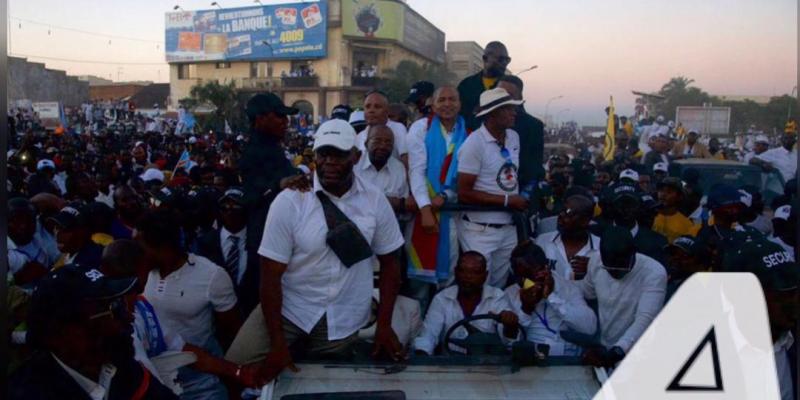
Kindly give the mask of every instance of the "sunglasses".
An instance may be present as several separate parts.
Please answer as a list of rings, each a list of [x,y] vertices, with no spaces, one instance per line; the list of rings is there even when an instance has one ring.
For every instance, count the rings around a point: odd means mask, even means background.
[[[126,305],[124,300],[121,296],[111,301],[108,305],[108,309],[104,311],[89,316],[90,321],[106,317],[110,317],[121,320],[127,311]]]

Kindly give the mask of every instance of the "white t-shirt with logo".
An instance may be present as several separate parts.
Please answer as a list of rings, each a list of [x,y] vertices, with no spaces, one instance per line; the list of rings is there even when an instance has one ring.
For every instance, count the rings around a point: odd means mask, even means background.
[[[473,189],[479,191],[496,195],[514,195],[519,193],[518,173],[520,146],[519,135],[511,129],[506,129],[505,147],[508,151],[509,155],[508,159],[501,154],[501,147],[497,141],[489,132],[484,125],[469,135],[460,148],[458,154],[458,172],[477,176]],[[466,213],[470,221],[478,223],[511,224],[511,215],[505,212],[470,212]]]

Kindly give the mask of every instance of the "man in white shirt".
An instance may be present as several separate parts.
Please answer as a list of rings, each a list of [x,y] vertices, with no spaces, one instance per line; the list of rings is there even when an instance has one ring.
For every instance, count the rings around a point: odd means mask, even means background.
[[[366,152],[362,153],[360,160],[354,169],[354,173],[365,181],[377,186],[386,196],[395,212],[399,213],[405,210],[405,202],[409,193],[405,168],[401,162],[391,156],[394,145],[394,135],[390,128],[380,125],[367,128]]]
[[[367,124],[367,128],[358,133],[356,139],[357,147],[362,151],[366,149],[367,134],[369,127],[380,125],[388,126],[394,134],[395,139],[392,156],[403,163],[406,167],[408,164],[408,152],[406,142],[407,131],[405,125],[389,120],[389,101],[387,96],[383,93],[379,91],[373,91],[366,95],[364,102],[364,116]]]
[[[482,92],[480,99],[480,106],[476,116],[483,119],[483,125],[466,139],[458,153],[458,201],[465,204],[503,207],[517,211],[528,210],[528,200],[519,195],[518,171],[520,146],[518,134],[511,129],[515,122],[517,107],[524,101],[516,101],[501,87]],[[477,251],[487,258],[489,269],[488,285],[496,287],[505,287],[510,269],[509,257],[517,242],[517,234],[510,213],[503,211],[493,212],[466,212],[458,223],[459,239],[463,249],[469,251]]]
[[[601,240],[599,257],[602,263],[590,262],[590,268],[586,278],[576,283],[587,300],[597,300],[601,336],[600,347],[588,350],[584,356],[587,363],[596,366],[612,367],[621,360],[637,341],[660,311],[664,303],[667,277],[664,267],[652,258],[636,253],[634,241],[629,229],[613,226],[606,229]]]
[[[723,267],[726,272],[750,272],[758,278],[764,293],[772,336],[778,381],[782,400],[794,400],[793,381],[789,352],[795,341],[792,331],[797,327],[798,314],[800,316],[800,274],[794,257],[779,245],[762,239],[756,239],[740,244],[736,250],[728,253],[723,262]]]
[[[550,263],[551,270],[556,274],[567,280],[582,280],[589,268],[589,262],[599,253],[600,239],[589,232],[588,228],[593,215],[594,203],[588,197],[581,195],[574,195],[567,198],[557,220],[558,227],[557,231],[542,234],[537,237],[536,244],[542,248]]]
[[[263,359],[272,379],[286,367],[295,369],[288,347],[301,338],[310,339],[306,351],[311,355],[348,355],[360,329],[368,322],[372,302],[373,280],[372,258],[376,255],[380,265],[380,291],[374,356],[384,353],[396,360],[403,358],[403,349],[391,327],[392,313],[400,282],[400,269],[397,251],[403,244],[403,238],[388,199],[374,186],[365,182],[352,172],[358,157],[355,132],[349,124],[340,120],[330,120],[319,126],[314,146],[317,167],[312,192],[285,190],[277,196],[268,215],[259,253],[262,257],[261,305],[253,311],[225,357],[237,363]],[[350,224],[343,224],[344,215]]]
[[[498,333],[500,343],[508,344],[516,339],[519,333],[519,321],[503,291],[497,288],[486,285],[488,273],[486,259],[479,252],[467,251],[460,256],[455,271],[456,284],[445,289],[434,297],[425,319],[422,332],[414,341],[414,348],[417,353],[432,355],[437,345],[447,338],[443,337],[453,325],[467,317],[484,314],[497,314],[497,320],[478,320],[471,324],[483,333]],[[455,339],[466,339],[468,335],[466,328],[460,327],[454,331],[451,337]],[[467,349],[450,343],[449,350],[465,353]]]
[[[15,198],[8,201],[7,211],[8,215],[8,233],[7,240],[9,244],[8,253],[9,270],[14,276],[16,285],[24,285],[32,282],[46,274],[53,265],[59,258],[61,254],[50,246],[47,246],[41,230],[37,228],[37,211],[31,202],[24,198]]]
[[[465,121],[458,114],[461,106],[457,89],[451,86],[444,86],[434,91],[432,99],[433,115],[419,120],[412,125],[408,136],[409,154],[409,179],[413,196],[419,209],[408,237],[407,247],[410,254],[418,254],[417,259],[410,258],[408,269],[409,283],[415,292],[414,297],[420,300],[424,311],[437,284],[446,284],[452,280],[453,272],[458,255],[458,247],[456,223],[459,214],[438,212],[447,201],[456,202],[456,184],[458,164],[457,154],[467,137]]]
[[[161,324],[178,333],[188,343],[199,347],[217,357],[222,356],[222,350],[233,338],[241,325],[240,312],[237,307],[237,299],[230,277],[225,270],[203,257],[188,253],[183,250],[181,229],[173,213],[167,210],[159,210],[146,213],[137,224],[136,239],[142,244],[151,267],[143,294],[152,305]],[[207,398],[222,399],[227,398],[226,390],[217,376],[198,372],[184,367],[179,373],[179,380],[182,384],[185,398]]]
[[[797,172],[797,152],[793,149],[797,139],[795,134],[784,134],[781,139],[781,147],[775,148],[753,157],[749,163],[761,167],[766,171],[778,170],[782,174],[784,181],[788,181],[794,178]]]
[[[580,356],[583,349],[575,344],[566,341],[562,336],[562,332],[567,331],[584,335],[594,335],[597,329],[597,318],[593,311],[586,303],[581,292],[574,283],[557,274],[552,273],[543,250],[533,242],[525,241],[517,246],[512,253],[511,258],[512,267],[517,282],[506,289],[505,293],[518,317],[526,339],[537,345],[546,345],[550,356]]]
[[[763,135],[759,135],[754,138],[753,144],[753,151],[747,153],[744,157],[743,162],[749,164],[754,157],[759,156],[765,152],[769,150],[769,141],[767,137]]]

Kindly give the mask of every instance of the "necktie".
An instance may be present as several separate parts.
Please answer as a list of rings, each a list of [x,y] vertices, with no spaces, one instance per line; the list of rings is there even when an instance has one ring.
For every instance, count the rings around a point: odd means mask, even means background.
[[[227,253],[226,257],[225,268],[233,281],[235,285],[238,280],[238,273],[240,253],[239,250],[239,238],[235,236],[230,236],[229,238],[231,245]]]

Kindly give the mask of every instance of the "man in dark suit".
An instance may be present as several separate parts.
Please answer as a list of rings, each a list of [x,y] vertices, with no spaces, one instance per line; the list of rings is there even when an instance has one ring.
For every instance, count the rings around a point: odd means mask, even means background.
[[[614,225],[629,229],[634,239],[634,243],[637,252],[653,258],[664,266],[666,261],[665,252],[665,247],[668,243],[665,237],[653,231],[648,227],[637,224],[637,218],[642,207],[641,200],[641,194],[637,187],[626,183],[621,183],[613,186],[609,190],[609,194],[613,208],[612,212]]]
[[[131,334],[131,316],[124,299],[135,288],[136,278],[110,280],[97,270],[68,265],[43,278],[32,297],[29,312],[27,340],[37,351],[12,375],[7,398],[14,400],[76,399],[85,400],[104,398],[111,400],[134,399],[174,399],[178,398],[144,367],[134,360],[134,351]]]
[[[545,177],[545,172],[543,164],[544,142],[544,123],[525,111],[524,105],[520,105],[517,110],[517,114],[513,130],[519,134],[520,142],[520,163],[518,172],[521,189],[529,184],[543,181]],[[523,82],[518,76],[506,75],[499,79],[498,87],[502,87],[511,95],[514,100],[522,100]]]
[[[248,214],[244,204],[244,195],[241,189],[237,188],[228,189],[219,201],[220,215],[219,221],[220,227],[209,232],[197,239],[197,254],[207,258],[227,271],[231,277],[241,309],[245,318],[259,302],[259,258],[257,254],[258,249],[249,243],[247,235]]]
[[[466,121],[466,126],[469,131],[473,131],[479,128],[481,124],[475,116],[475,112],[479,104],[480,95],[485,91],[496,87],[500,78],[506,73],[506,69],[511,60],[505,45],[499,41],[494,41],[487,44],[483,57],[484,66],[483,70],[462,80],[458,86],[458,90],[461,102],[461,109],[460,113]]]

